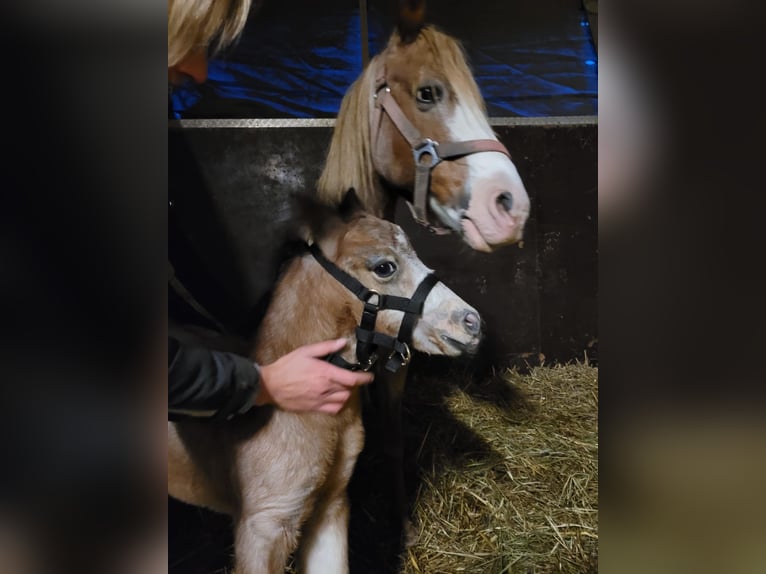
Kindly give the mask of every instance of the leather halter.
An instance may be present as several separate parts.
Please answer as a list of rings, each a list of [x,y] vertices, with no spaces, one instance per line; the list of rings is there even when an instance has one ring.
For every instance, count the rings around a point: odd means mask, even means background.
[[[430,176],[433,169],[444,160],[451,161],[471,154],[483,152],[499,152],[510,158],[510,154],[505,146],[497,140],[487,139],[468,140],[460,142],[437,142],[427,137],[423,137],[417,128],[409,121],[394,97],[384,77],[376,83],[374,97],[376,104],[385,112],[412,149],[416,169],[412,203],[408,202],[414,218],[419,223],[435,233],[442,234],[449,233],[451,230],[429,223],[427,211],[427,198],[430,187]],[[460,229],[453,226],[453,230],[460,231]]]
[[[387,354],[385,368],[393,374],[409,363],[411,356],[410,345],[415,324],[421,315],[425,301],[432,288],[440,281],[433,273],[426,276],[417,287],[411,298],[407,298],[382,294],[370,289],[326,258],[316,244],[312,243],[308,248],[315,259],[322,267],[361,301],[364,305],[359,325],[356,330],[357,341],[356,350],[357,363],[350,363],[337,354],[330,355],[327,360],[336,365],[351,370],[367,371],[371,369],[383,353]],[[385,309],[403,311],[404,315],[397,336],[393,337],[374,330],[378,311]]]

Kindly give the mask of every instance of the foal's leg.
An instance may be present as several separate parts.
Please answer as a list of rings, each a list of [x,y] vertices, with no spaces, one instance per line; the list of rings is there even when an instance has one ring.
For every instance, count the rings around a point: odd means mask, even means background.
[[[340,437],[337,447],[335,461],[311,516],[304,528],[300,546],[299,567],[300,574],[347,574],[349,570],[348,561],[348,538],[349,504],[346,489],[364,442],[364,431],[361,418],[358,394],[346,408],[353,411],[353,418]]]
[[[306,525],[301,543],[299,562],[299,573],[304,574],[347,574],[349,570],[348,561],[348,533],[349,507],[347,495],[344,491],[330,500],[324,501]]]
[[[235,545],[235,574],[283,574],[290,555],[296,548],[298,544],[298,536],[301,519],[301,511],[293,513],[281,511],[275,512],[272,508],[260,512],[244,514],[239,520],[236,526]]]

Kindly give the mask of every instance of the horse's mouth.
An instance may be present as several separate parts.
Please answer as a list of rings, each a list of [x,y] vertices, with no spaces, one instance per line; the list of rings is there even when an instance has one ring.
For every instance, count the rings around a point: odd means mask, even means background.
[[[491,252],[492,248],[484,238],[471,218],[465,215],[464,214],[461,220],[462,224],[462,236],[469,246],[475,250],[483,252]]]
[[[474,338],[467,342],[463,342],[446,335],[442,335],[441,339],[461,354],[475,354],[478,349],[479,343],[478,338]]]
[[[463,216],[464,210],[442,205],[435,197],[429,197],[429,207],[432,214],[436,216],[438,223],[431,222],[431,227],[437,230],[442,234],[453,232],[461,233],[461,217]]]

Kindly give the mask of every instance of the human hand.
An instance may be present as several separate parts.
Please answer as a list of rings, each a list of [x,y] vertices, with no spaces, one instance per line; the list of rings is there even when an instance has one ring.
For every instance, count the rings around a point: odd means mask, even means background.
[[[333,414],[337,414],[347,401],[354,387],[371,382],[374,378],[371,373],[350,371],[331,364],[321,358],[344,348],[347,339],[337,339],[303,346],[283,356],[273,363],[260,367],[261,377],[260,389],[255,400],[255,405],[274,404],[285,410],[300,412],[312,411]]]

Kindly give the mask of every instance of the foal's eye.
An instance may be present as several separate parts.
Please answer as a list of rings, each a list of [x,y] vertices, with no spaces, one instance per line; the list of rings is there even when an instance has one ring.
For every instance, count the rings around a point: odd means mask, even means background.
[[[379,264],[374,267],[373,272],[378,276],[382,278],[387,278],[393,275],[397,269],[396,264],[390,261],[386,261]]]
[[[442,91],[438,86],[423,86],[418,89],[417,94],[417,99],[418,103],[425,104],[433,104],[441,99]]]

